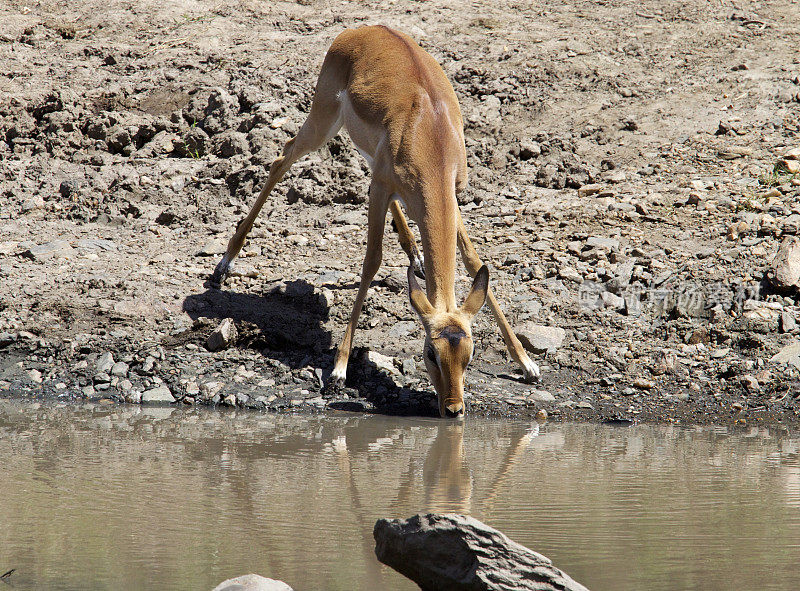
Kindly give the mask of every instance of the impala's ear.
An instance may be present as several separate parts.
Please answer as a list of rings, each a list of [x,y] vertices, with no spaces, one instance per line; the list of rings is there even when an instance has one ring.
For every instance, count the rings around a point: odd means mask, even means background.
[[[423,318],[430,316],[433,312],[433,308],[426,295],[419,286],[414,273],[413,267],[409,265],[408,272],[409,294],[411,304],[415,311]]]
[[[471,317],[476,315],[484,304],[488,293],[489,273],[487,265],[483,265],[479,270],[475,276],[471,290],[464,303],[461,308],[462,311]]]

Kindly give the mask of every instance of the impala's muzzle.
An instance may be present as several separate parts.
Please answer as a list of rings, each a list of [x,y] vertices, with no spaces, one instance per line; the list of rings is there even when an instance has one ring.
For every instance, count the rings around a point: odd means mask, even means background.
[[[453,402],[446,405],[445,408],[445,418],[459,418],[463,417],[464,413],[464,402]]]

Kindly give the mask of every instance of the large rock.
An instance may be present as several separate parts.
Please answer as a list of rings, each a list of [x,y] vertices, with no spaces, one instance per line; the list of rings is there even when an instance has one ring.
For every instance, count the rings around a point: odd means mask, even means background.
[[[227,241],[221,238],[211,238],[197,253],[198,256],[215,256],[224,254],[227,249]]]
[[[780,289],[786,289],[794,287],[800,287],[800,239],[796,237],[787,237],[783,242],[773,262],[774,274],[774,284]]]
[[[775,355],[770,359],[773,363],[780,364],[788,364],[800,370],[800,341],[793,341],[784,347]]]
[[[556,400],[553,394],[545,390],[537,389],[533,389],[527,396],[528,400],[532,401],[541,402],[552,402]]]
[[[110,373],[115,363],[113,356],[111,352],[106,352],[99,357],[96,363],[96,371],[99,373]]]
[[[213,352],[225,349],[231,345],[237,339],[237,330],[233,321],[231,318],[225,318],[211,334],[207,339],[206,346],[208,350]]]
[[[38,261],[45,261],[55,257],[61,257],[66,256],[72,253],[73,249],[67,241],[61,240],[56,240],[42,244],[31,246],[30,248],[21,253],[23,257]]]
[[[391,374],[397,375],[400,373],[395,366],[393,358],[382,354],[376,351],[370,350],[366,352],[366,359],[373,364],[379,369],[381,369]]]
[[[615,251],[619,249],[619,239],[597,236],[590,236],[585,243],[587,247],[605,250],[613,250]]]
[[[16,334],[8,332],[0,332],[0,349],[8,346],[15,342],[18,338]]]
[[[442,590],[455,591],[587,591],[587,589],[556,568],[548,558],[510,540],[502,533],[471,517],[454,514],[420,514],[405,520],[377,520],[373,533],[376,543],[376,557],[381,561],[415,582],[424,591]]]
[[[190,158],[200,158],[206,154],[209,142],[209,136],[204,130],[198,127],[191,127],[182,137],[177,139],[173,144],[174,150],[178,156]]]
[[[266,578],[256,574],[249,574],[227,580],[221,583],[211,591],[294,591],[289,585],[281,581]]]
[[[210,94],[205,112],[206,116],[202,124],[205,131],[212,135],[221,133],[235,127],[236,119],[239,109],[238,99],[222,88],[214,88]]]
[[[530,323],[524,323],[515,333],[525,349],[537,354],[548,353],[552,353],[558,349],[562,344],[566,334],[563,328],[555,327],[551,327]]]
[[[211,144],[211,149],[212,153],[221,158],[229,158],[233,156],[249,152],[249,146],[245,134],[231,130],[226,130],[214,137]]]
[[[170,390],[167,386],[162,384],[161,385],[146,391],[142,393],[141,400],[141,404],[152,404],[156,405],[161,404],[169,404],[174,402],[175,400]]]

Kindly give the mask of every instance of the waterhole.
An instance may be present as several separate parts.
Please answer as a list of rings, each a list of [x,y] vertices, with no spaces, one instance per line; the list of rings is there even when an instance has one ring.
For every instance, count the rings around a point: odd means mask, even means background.
[[[557,566],[592,590],[799,589],[800,577],[800,436],[782,429],[634,425],[626,427],[480,420],[468,417],[462,424],[441,420],[354,415],[298,416],[191,409],[49,404],[0,400],[0,573],[16,569],[7,579],[14,589],[210,589],[226,578],[252,572],[286,581],[297,590],[413,590],[414,585],[375,560],[372,527],[379,517],[408,517],[419,512],[467,512],[553,560]]]

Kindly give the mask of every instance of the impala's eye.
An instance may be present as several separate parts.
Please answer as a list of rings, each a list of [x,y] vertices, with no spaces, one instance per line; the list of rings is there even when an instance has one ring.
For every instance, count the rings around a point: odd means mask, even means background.
[[[427,357],[432,363],[437,364],[437,361],[435,353],[433,349],[433,346],[429,345],[426,349],[426,355]]]

